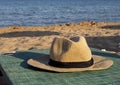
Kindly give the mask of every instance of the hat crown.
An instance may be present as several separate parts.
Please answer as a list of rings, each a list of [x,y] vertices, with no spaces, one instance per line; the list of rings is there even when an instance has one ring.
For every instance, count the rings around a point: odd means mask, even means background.
[[[79,36],[81,37],[75,37],[70,39],[64,38],[54,38],[54,39],[51,46],[50,53],[50,59],[55,60],[53,61],[64,62],[82,62],[91,60],[92,55],[91,52],[90,48],[89,48],[85,39],[83,36]]]

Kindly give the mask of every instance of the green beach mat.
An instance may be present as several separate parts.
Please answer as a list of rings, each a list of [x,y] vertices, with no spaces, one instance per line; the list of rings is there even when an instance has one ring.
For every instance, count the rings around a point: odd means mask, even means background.
[[[11,54],[1,55],[0,58],[0,63],[2,71],[2,72],[7,78],[10,81],[9,84],[14,85],[120,85],[120,56],[119,56],[115,54],[110,53],[101,51],[96,49],[91,48],[93,54],[94,54],[106,57],[112,59],[114,62],[113,66],[108,69],[104,70],[96,71],[76,72],[72,73],[56,73],[42,70],[29,66],[26,62],[27,60],[31,58],[36,57],[43,55],[48,55],[49,53],[49,49],[37,50],[19,51],[15,53]]]

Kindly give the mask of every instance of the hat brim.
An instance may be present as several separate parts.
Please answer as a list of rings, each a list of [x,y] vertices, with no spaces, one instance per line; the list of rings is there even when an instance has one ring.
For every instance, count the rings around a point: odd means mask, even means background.
[[[74,72],[83,71],[98,70],[106,69],[110,67],[113,63],[113,61],[104,57],[95,55],[93,55],[94,64],[92,66],[84,68],[62,68],[51,66],[48,64],[49,59],[49,55],[44,55],[46,56],[35,57],[28,60],[27,63],[32,66],[35,67],[45,70],[57,72]]]

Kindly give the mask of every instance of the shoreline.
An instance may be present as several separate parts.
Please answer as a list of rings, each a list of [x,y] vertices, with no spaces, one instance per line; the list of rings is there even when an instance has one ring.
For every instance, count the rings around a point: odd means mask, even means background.
[[[119,45],[120,41],[120,22],[79,22],[81,23],[76,23],[62,24],[58,24],[47,26],[26,26],[28,27],[22,26],[12,26],[4,28],[0,28],[0,53],[10,52],[22,50],[39,49],[45,49],[50,48],[51,43],[54,37],[60,36],[61,37],[65,37],[69,38],[75,36],[82,36],[86,37],[87,42],[90,48],[91,47],[99,49],[105,49],[108,51],[117,52],[119,55],[120,51]]]

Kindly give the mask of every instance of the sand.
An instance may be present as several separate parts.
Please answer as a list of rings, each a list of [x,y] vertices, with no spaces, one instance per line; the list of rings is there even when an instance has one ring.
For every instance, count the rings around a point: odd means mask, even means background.
[[[49,26],[27,26],[29,27],[21,26],[12,26],[4,28],[0,28],[0,53],[12,52],[24,50],[39,49],[45,49],[50,48],[53,38],[58,37],[66,37],[68,38],[76,36],[84,36],[86,39],[89,46],[94,48],[106,50],[110,52],[114,52],[115,53],[120,54],[120,49],[119,45],[120,41],[120,22],[115,23],[111,22],[112,23],[104,22],[81,22],[79,23],[75,23],[61,24],[57,24]]]

